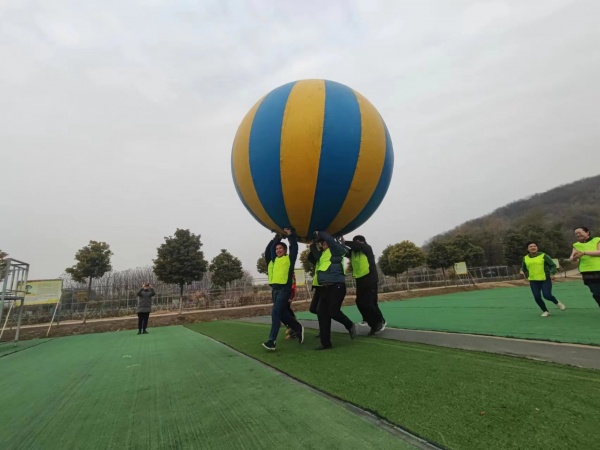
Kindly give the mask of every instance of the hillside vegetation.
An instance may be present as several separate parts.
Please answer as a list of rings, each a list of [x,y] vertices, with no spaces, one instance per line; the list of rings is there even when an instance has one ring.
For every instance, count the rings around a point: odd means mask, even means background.
[[[558,258],[567,258],[570,254],[574,227],[584,226],[590,229],[593,235],[600,233],[600,175],[598,175],[554,188],[548,191],[510,203],[485,216],[465,222],[454,229],[435,236],[425,245],[425,249],[429,248],[435,243],[443,243],[460,237],[483,249],[483,253],[477,262],[484,265],[518,264],[526,252],[525,245],[528,240],[536,241],[541,251]]]

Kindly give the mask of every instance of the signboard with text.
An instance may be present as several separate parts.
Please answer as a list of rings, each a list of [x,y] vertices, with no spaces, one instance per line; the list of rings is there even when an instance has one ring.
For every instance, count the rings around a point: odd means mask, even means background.
[[[55,279],[51,280],[34,280],[28,281],[24,287],[22,282],[17,287],[20,296],[24,295],[26,305],[41,304],[54,304],[59,302],[62,292],[62,285],[63,281],[60,279]]]

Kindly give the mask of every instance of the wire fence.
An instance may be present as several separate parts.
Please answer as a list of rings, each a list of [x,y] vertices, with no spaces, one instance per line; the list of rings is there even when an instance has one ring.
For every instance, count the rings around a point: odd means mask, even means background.
[[[60,304],[25,305],[22,321],[22,325],[45,323],[50,322],[57,306],[56,321],[84,320],[84,311],[87,320],[135,315],[137,310],[137,295],[140,285],[113,279],[102,279],[92,281],[92,287],[89,302],[87,298],[87,286],[73,282],[69,279],[64,279],[63,292]],[[153,299],[152,312],[194,311],[271,304],[271,292],[266,278],[249,278],[231,283],[225,288],[215,288],[207,280],[185,286],[181,306],[179,286],[161,283],[146,276],[153,282],[156,295]],[[460,276],[450,270],[444,271],[419,268],[394,277],[383,276],[380,272],[379,292],[383,293],[416,289],[473,284],[480,282],[502,281],[518,279],[519,267],[504,266],[468,268],[469,274]],[[306,300],[312,297],[311,287],[312,277],[307,274],[306,285],[297,287],[296,300]],[[346,276],[347,295],[355,295],[355,280],[350,276]],[[16,306],[9,316],[4,315],[8,320],[6,325],[9,330],[16,325]],[[6,302],[5,309],[10,308],[10,302]]]

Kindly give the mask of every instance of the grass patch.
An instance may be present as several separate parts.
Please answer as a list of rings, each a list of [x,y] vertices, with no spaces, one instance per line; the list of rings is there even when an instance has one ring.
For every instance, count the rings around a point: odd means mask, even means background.
[[[15,343],[14,341],[4,342],[0,343],[0,358],[4,356],[22,351],[27,349],[45,343],[51,339],[31,339],[33,340],[22,341]]]
[[[213,322],[188,325],[191,329],[215,338],[312,386],[373,412],[429,440],[448,448],[465,449],[522,449],[595,448],[600,437],[597,422],[598,406],[600,402],[600,372],[523,359],[421,345],[381,339],[360,337],[351,342],[346,335],[335,336],[333,351],[312,351],[317,342],[314,330],[306,330],[306,344],[301,346],[295,341],[279,340],[277,352],[266,352],[260,345],[268,333],[268,326],[241,322]]]
[[[291,449],[352,448],[407,449],[411,447],[403,441],[344,408],[269,369],[199,334],[182,327],[164,327],[150,330],[150,335],[137,336],[134,331],[97,334],[62,338],[0,358],[0,390],[2,397],[0,412],[0,449],[60,450],[75,449],[224,449],[258,450],[281,447]]]
[[[567,311],[560,311],[552,303],[546,303],[551,315],[546,318],[540,318],[541,311],[533,300],[529,286],[480,290],[391,302],[380,302],[380,307],[389,325],[396,328],[416,329],[478,334],[596,345],[600,345],[600,309],[592,298],[587,287],[580,282],[564,282],[555,284],[553,290],[556,297],[567,305]],[[347,301],[343,311],[355,322],[362,320],[353,301]],[[302,319],[316,320],[316,316],[307,312],[302,312],[297,316]]]

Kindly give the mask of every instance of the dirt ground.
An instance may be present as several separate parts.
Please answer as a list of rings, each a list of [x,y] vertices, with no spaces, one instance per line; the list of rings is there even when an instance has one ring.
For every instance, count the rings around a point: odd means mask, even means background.
[[[271,310],[271,304],[240,307],[192,311],[186,311],[182,314],[174,313],[153,313],[150,317],[149,328],[220,320],[230,320],[251,317],[269,315]],[[78,322],[61,322],[59,326],[53,325],[48,337],[57,337],[75,335],[137,329],[137,316],[128,317],[88,320],[86,324]],[[517,281],[495,282],[464,286],[451,286],[439,288],[429,288],[407,291],[402,291],[379,294],[379,302],[405,300],[415,298],[476,290],[520,286],[525,286],[525,280]],[[49,323],[30,326],[21,327],[19,340],[26,340],[47,337],[48,329]],[[310,304],[309,299],[292,303],[295,311],[307,311]],[[15,330],[6,330],[1,338],[3,342],[14,340]],[[353,305],[355,296],[346,296],[345,305]],[[557,279],[556,282],[564,282],[573,281],[573,279]]]

